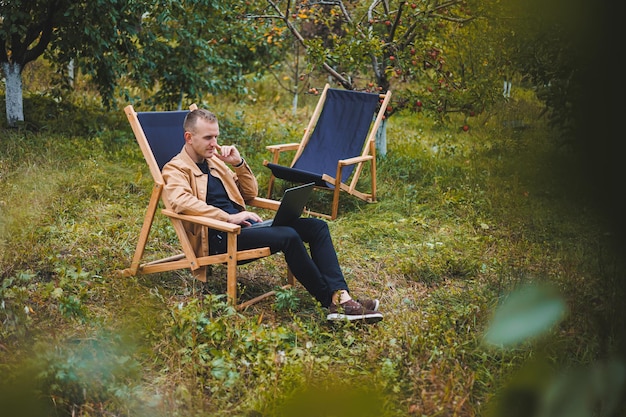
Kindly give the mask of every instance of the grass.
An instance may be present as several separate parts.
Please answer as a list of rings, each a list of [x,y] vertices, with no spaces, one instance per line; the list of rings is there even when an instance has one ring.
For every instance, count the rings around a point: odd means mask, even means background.
[[[619,296],[624,294],[622,261],[611,243],[611,226],[585,194],[573,151],[555,144],[530,95],[472,121],[469,133],[455,125],[439,126],[418,115],[395,115],[388,124],[388,154],[378,160],[379,203],[367,204],[344,197],[338,219],[329,224],[346,278],[354,293],[381,298],[385,321],[373,326],[326,324],[323,312],[300,286],[238,314],[224,302],[224,270],[213,268],[214,280],[202,286],[187,271],[120,279],[114,272],[130,263],[151,189],[148,171],[121,111],[105,114],[85,103],[80,109],[47,107],[45,102],[29,102],[43,117],[20,130],[4,130],[0,144],[0,320],[0,407],[26,415],[239,416],[442,416],[532,415],[558,404],[545,395],[550,390],[584,412],[590,409],[577,392],[588,392],[590,375],[618,391],[602,390],[591,399],[603,404],[596,415],[610,415],[611,401],[621,401],[624,317]],[[295,116],[278,104],[269,105],[206,101],[203,105],[219,109],[223,143],[235,141],[258,175],[263,191],[268,181],[262,165],[266,144],[297,141],[311,110],[308,106]],[[519,288],[555,288],[557,295],[539,306],[565,304],[564,315],[511,345],[496,347],[483,343],[496,311]],[[242,297],[251,297],[279,284],[285,265],[280,255],[241,267]],[[160,217],[150,237],[149,252],[156,256],[176,251],[175,233]],[[515,116],[531,126],[516,132],[501,123]],[[557,383],[572,372],[568,385]]]

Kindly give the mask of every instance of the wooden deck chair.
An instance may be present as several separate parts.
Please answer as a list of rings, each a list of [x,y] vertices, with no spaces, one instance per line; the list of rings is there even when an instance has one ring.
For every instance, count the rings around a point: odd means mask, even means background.
[[[330,213],[310,212],[310,214],[325,218],[336,219],[338,211],[340,192],[344,191],[366,202],[376,202],[376,154],[375,137],[391,97],[391,90],[384,94],[378,94],[336,89],[332,89],[326,84],[300,143],[272,145],[266,147],[272,154],[272,161],[264,161],[264,165],[272,171],[269,181],[267,199],[271,199],[275,178],[297,183],[315,182],[316,188],[333,191],[332,205]],[[365,164],[369,164],[371,179],[370,192],[357,190],[359,178]],[[285,151],[296,151],[290,166],[278,165],[280,154]]]
[[[183,122],[189,111],[141,112],[136,112],[131,104],[125,107],[125,112],[137,141],[150,170],[154,183],[152,192],[134,256],[130,267],[121,271],[121,276],[133,276],[188,268],[193,271],[203,266],[218,264],[227,264],[227,295],[230,302],[240,310],[276,293],[271,291],[237,305],[237,265],[271,255],[269,247],[241,251],[237,251],[237,237],[240,232],[241,226],[204,217],[179,214],[173,211],[168,202],[163,196],[164,181],[161,172],[164,165],[181,150],[184,144]],[[160,201],[164,207],[161,212],[170,219],[180,243],[183,253],[141,264],[149,235]],[[227,233],[227,253],[201,257],[196,256],[183,227],[183,222],[191,222]],[[275,201],[257,197],[250,205],[261,208],[276,210],[278,206]],[[285,288],[294,284],[294,277],[288,269]],[[192,110],[198,107],[191,105]]]

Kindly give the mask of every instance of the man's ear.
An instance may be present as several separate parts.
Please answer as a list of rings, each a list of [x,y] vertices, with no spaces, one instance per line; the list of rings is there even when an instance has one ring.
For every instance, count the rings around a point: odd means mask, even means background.
[[[191,142],[191,138],[192,134],[188,131],[185,131],[184,134],[184,138],[186,143],[190,143]]]

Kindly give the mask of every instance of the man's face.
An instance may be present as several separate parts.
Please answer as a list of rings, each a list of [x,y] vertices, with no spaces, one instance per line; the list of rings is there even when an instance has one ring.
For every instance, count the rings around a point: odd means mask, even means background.
[[[218,143],[217,139],[219,135],[219,126],[217,122],[209,122],[203,119],[199,119],[192,131],[186,131],[185,134],[186,148],[191,157],[197,162],[201,162],[206,158],[211,158],[217,150]]]

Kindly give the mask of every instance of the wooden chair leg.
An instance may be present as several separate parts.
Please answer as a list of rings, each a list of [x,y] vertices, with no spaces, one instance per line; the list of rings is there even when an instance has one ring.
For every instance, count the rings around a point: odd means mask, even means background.
[[[267,198],[270,199],[272,198],[273,188],[275,180],[275,178],[273,174],[271,174],[271,175],[268,182],[268,187]]]
[[[160,184],[155,184],[153,188],[146,215],[140,233],[134,256],[131,262],[131,267],[124,271],[124,272],[131,276],[135,276],[137,274],[139,266],[141,262],[147,242],[150,230],[152,226],[162,191]]]
[[[295,285],[295,277],[290,269],[288,267],[287,280],[288,285],[293,286]]]
[[[371,179],[371,198],[372,202],[377,202],[377,196],[376,192],[377,184],[376,179],[377,175],[376,166],[376,152],[375,143],[371,141],[371,149],[370,154],[374,157],[371,161],[371,173],[370,171]]]
[[[234,306],[237,302],[237,259],[236,255],[237,249],[237,239],[236,235],[232,233],[227,233],[227,252],[228,256],[227,265],[227,291],[228,301]]]

